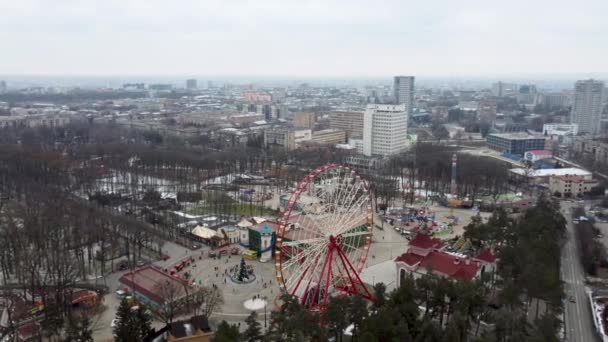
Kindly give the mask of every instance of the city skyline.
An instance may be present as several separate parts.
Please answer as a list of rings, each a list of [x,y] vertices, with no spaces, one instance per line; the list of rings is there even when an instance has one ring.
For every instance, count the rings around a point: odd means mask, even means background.
[[[506,3],[502,4],[468,3],[455,5],[447,1],[430,4],[402,4],[394,0],[374,8],[366,1],[296,2],[266,1],[262,3],[227,1],[183,1],[179,6],[162,2],[123,1],[78,3],[64,0],[55,2],[29,1],[0,1],[0,10],[3,14],[0,33],[4,45],[0,75],[100,75],[231,75],[301,77],[375,77],[398,74],[447,77],[542,73],[602,73],[608,71],[602,58],[608,51],[608,26],[601,14],[607,12],[608,4],[599,0],[584,0],[577,12],[548,1]]]

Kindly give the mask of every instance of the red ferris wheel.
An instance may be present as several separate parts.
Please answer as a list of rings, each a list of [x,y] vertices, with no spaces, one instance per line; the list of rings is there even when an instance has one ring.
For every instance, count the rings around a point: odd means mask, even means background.
[[[327,164],[317,168],[304,177],[292,192],[279,220],[279,226],[275,249],[275,264],[277,280],[285,292],[297,298],[301,304],[313,311],[324,311],[330,296],[343,294],[350,295],[358,293],[372,301],[372,295],[359,276],[365,265],[372,240],[373,217],[371,195],[367,182],[354,170],[349,167],[337,164]]]

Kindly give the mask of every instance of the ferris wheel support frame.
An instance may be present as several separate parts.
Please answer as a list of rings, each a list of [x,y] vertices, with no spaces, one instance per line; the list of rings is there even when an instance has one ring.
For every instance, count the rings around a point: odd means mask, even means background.
[[[374,297],[360,277],[359,273],[366,261],[371,243],[371,233],[373,229],[373,215],[371,207],[372,195],[368,185],[355,170],[350,167],[338,164],[327,164],[318,167],[306,175],[296,186],[292,192],[279,219],[279,231],[282,235],[285,231],[289,219],[301,194],[307,190],[317,176],[331,169],[345,169],[362,181],[369,202],[366,226],[366,231],[370,236],[365,237],[364,253],[356,260],[358,268],[353,265],[342,247],[343,237],[330,235],[329,238],[328,251],[324,259],[320,274],[326,276],[324,287],[324,293],[320,294],[321,284],[312,284],[313,278],[309,276],[303,296],[299,299],[302,306],[311,295],[314,300],[318,300],[319,304],[309,309],[316,311],[324,311],[328,302],[330,286],[330,277],[334,277],[332,266],[335,260],[339,260],[338,265],[342,264],[342,270],[346,275],[343,285],[335,288],[343,293],[351,295],[359,294],[367,300],[374,301]],[[314,273],[319,264],[321,254],[316,255],[313,263],[308,265],[299,276],[293,289],[286,289],[286,281],[282,272],[282,247],[283,243],[282,236],[277,236],[275,255],[275,267],[278,284],[292,296],[296,296],[297,292],[308,272]],[[323,295],[322,304],[320,299],[319,295]]]

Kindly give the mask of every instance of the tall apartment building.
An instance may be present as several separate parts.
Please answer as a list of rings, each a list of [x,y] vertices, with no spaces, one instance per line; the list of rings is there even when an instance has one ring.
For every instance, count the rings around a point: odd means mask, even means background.
[[[189,90],[196,89],[197,89],[197,80],[195,79],[189,79],[187,80],[186,81],[186,89],[191,89]]]
[[[363,153],[367,156],[387,156],[401,152],[407,148],[407,130],[408,116],[405,104],[397,105],[375,104],[373,105],[368,105],[364,114],[363,143]]]
[[[364,112],[352,111],[333,111],[329,113],[330,128],[342,130],[346,132],[348,138],[361,138],[363,135],[363,126]]]
[[[571,114],[571,122],[579,125],[579,132],[584,133],[599,134],[603,100],[604,86],[604,82],[591,79],[589,80],[580,80],[575,83],[575,89],[574,102]]]
[[[396,104],[401,104],[405,105],[405,113],[410,114],[412,113],[413,106],[414,100],[414,84],[415,78],[412,76],[394,76],[394,85],[393,87]]]
[[[299,128],[305,128],[309,129],[313,128],[313,127],[315,123],[315,113],[309,112],[298,112],[294,114],[293,123],[294,127]]]

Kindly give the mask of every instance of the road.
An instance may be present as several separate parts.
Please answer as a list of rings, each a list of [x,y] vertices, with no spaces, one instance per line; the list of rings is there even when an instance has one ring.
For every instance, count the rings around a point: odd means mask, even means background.
[[[562,212],[567,221],[567,241],[562,249],[562,278],[567,299],[565,303],[565,322],[566,341],[572,341],[589,342],[598,341],[592,319],[590,305],[586,291],[584,270],[578,257],[578,246],[576,243],[574,233],[574,224],[572,223],[571,210],[575,203],[562,201],[561,206]],[[574,302],[570,301],[570,297],[574,297]]]

